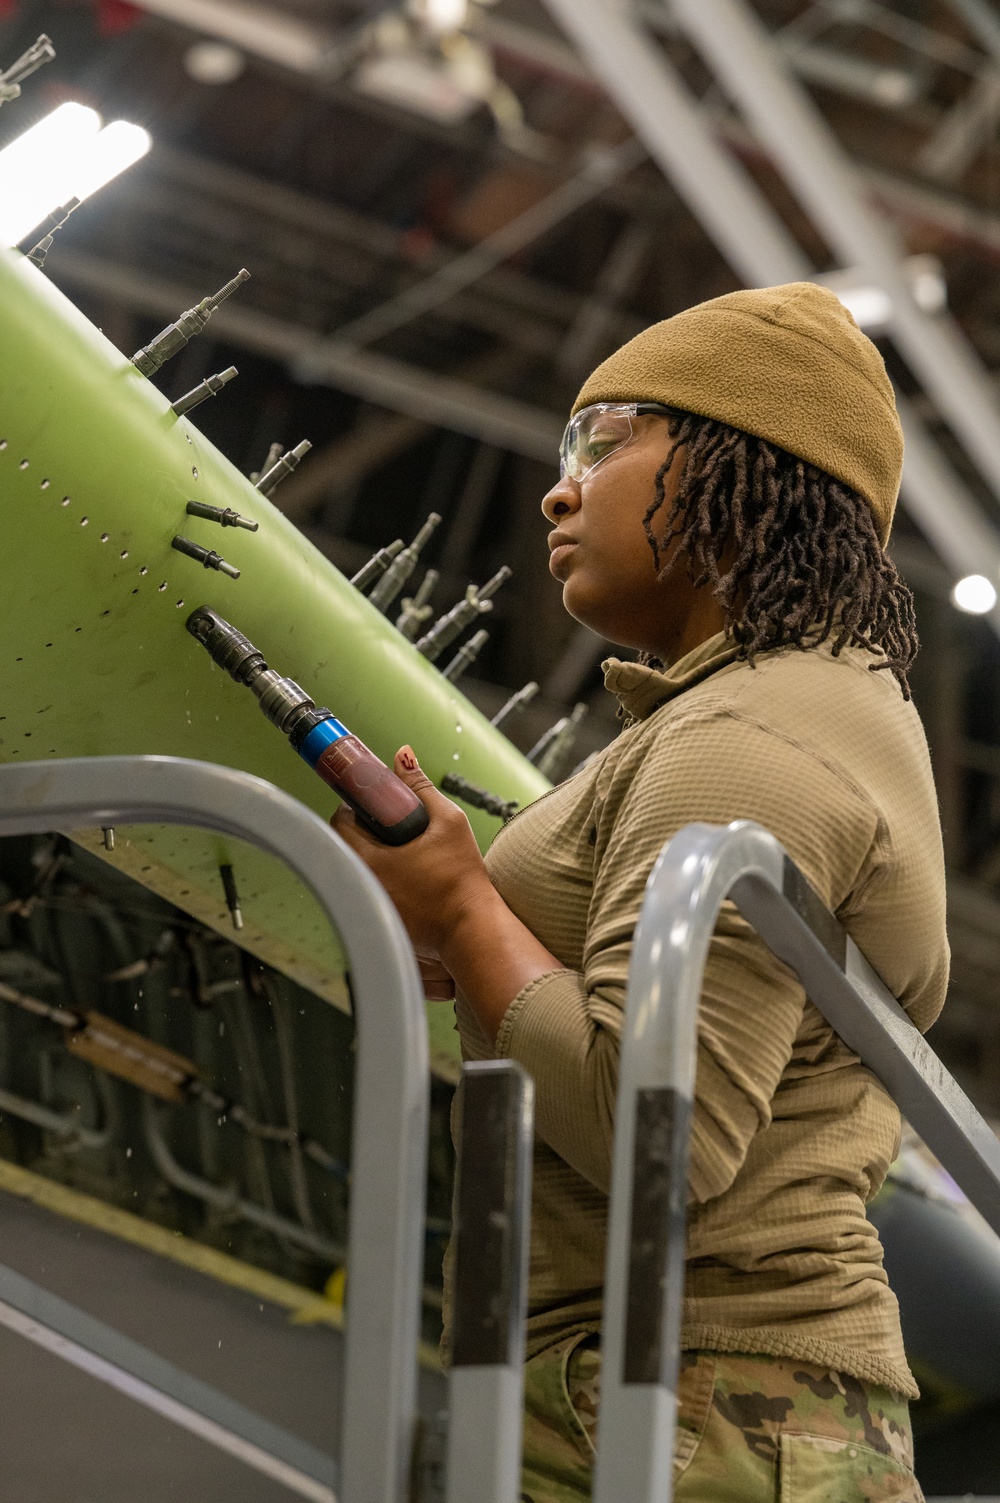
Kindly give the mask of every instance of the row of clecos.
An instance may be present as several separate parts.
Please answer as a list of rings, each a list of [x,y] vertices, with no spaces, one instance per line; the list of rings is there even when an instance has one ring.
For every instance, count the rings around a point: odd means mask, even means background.
[[[436,663],[470,627],[493,610],[493,598],[512,574],[505,565],[482,585],[469,584],[462,599],[435,620],[431,598],[441,576],[429,567],[413,594],[401,594],[417,569],[421,553],[443,518],[433,511],[408,546],[400,538],[379,550],[350,581],[384,615],[400,600],[395,626],[426,660]],[[150,379],[204,329],[215,312],[251,275],[243,267],[224,286],[181,314],[131,357],[138,373]],[[549,778],[557,778],[567,766],[586,707],[581,704],[550,728],[527,755]],[[20,97],[22,82],[56,55],[50,39],[43,35],[12,65],[0,73],[0,104]],[[292,473],[313,446],[306,439],[287,451],[273,444],[262,469],[249,477],[258,491],[269,499],[283,479]],[[54,235],[80,203],[79,198],[58,206],[17,248],[41,269]],[[172,539],[172,548],[208,568],[238,581],[241,571],[215,549],[178,532]],[[239,373],[233,366],[206,378],[171,404],[172,413],[183,417],[223,390]],[[447,681],[455,684],[473,666],[490,638],[482,627],[472,633],[439,670]],[[216,525],[256,533],[260,524],[232,509],[190,499],[186,507],[187,515]],[[456,786],[448,791],[470,804],[507,819],[517,807],[461,778],[453,777]],[[504,727],[536,696],[539,685],[531,681],[509,698],[491,722],[498,729]],[[115,836],[111,829],[105,830],[105,844],[112,850]]]
[[[400,602],[394,626],[428,661],[436,663],[468,628],[493,611],[493,599],[513,572],[505,565],[482,585],[470,584],[458,602],[432,622],[434,611],[431,598],[440,578],[439,571],[429,567],[413,594],[402,594],[419,565],[422,552],[441,523],[441,514],[432,511],[408,546],[400,537],[377,551],[349,581],[384,615]],[[132,357],[132,363],[144,376],[151,376],[205,328],[216,309],[250,277],[243,268],[227,284],[184,313]],[[568,764],[588,706],[581,703],[546,731],[527,756],[547,776],[556,781]],[[250,475],[258,491],[270,498],[283,479],[294,471],[312,446],[305,440],[286,452],[273,444],[261,470]],[[480,627],[439,670],[450,683],[456,683],[476,661],[489,639],[489,633]],[[172,539],[173,548],[205,566],[238,580],[241,572],[216,551],[179,534]],[[516,808],[464,779],[455,779],[456,786],[448,790],[469,804],[508,819]],[[256,532],[259,524],[230,509],[190,500],[186,513],[216,524]],[[220,391],[238,372],[232,367],[205,380],[171,406],[181,416]],[[491,723],[500,730],[530,703],[538,691],[538,683],[530,682],[508,699]]]

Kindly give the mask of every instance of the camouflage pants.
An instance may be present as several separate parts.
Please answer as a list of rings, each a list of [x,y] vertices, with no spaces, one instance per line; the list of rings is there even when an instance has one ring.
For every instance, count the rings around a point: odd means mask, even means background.
[[[907,1402],[888,1390],[863,1384],[853,1377],[790,1359],[689,1351],[682,1356],[674,1478],[676,1503],[924,1503],[914,1472]],[[530,1360],[527,1365],[522,1503],[580,1503],[590,1497],[600,1373],[598,1337],[576,1334]]]

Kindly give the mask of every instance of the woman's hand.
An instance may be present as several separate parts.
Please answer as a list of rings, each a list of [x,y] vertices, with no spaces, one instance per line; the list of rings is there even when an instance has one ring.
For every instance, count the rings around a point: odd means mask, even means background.
[[[491,882],[466,816],[438,791],[422,771],[408,745],[395,754],[394,770],[427,807],[431,820],[423,833],[402,847],[388,847],[360,826],[348,806],[343,804],[330,823],[379,878],[399,912],[413,944],[428,997],[451,997],[457,985],[490,1040],[495,1040],[508,1006],[525,986],[541,976],[563,967],[506,905]]]
[[[488,905],[496,896],[467,817],[434,787],[419,766],[410,746],[403,746],[394,759],[394,772],[412,789],[428,809],[431,821],[423,833],[403,846],[391,847],[377,840],[355,818],[349,807],[343,803],[330,822],[335,830],[367,864],[387,890],[402,919],[422,963],[433,962],[471,909]],[[426,980],[443,981],[445,976],[428,973]]]

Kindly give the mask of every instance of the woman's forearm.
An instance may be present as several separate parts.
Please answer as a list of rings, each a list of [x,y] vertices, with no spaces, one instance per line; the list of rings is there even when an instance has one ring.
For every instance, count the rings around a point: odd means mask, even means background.
[[[565,968],[506,905],[495,889],[489,888],[463,912],[440,949],[440,957],[489,1039],[495,1041],[504,1017],[511,1003],[526,986],[541,976]]]

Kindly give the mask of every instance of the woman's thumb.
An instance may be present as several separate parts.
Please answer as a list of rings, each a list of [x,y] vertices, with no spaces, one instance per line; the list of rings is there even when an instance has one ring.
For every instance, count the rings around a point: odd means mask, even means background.
[[[407,744],[397,751],[394,761],[394,770],[397,776],[419,795],[428,790],[436,791],[433,784],[420,767],[412,748]]]

